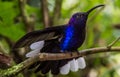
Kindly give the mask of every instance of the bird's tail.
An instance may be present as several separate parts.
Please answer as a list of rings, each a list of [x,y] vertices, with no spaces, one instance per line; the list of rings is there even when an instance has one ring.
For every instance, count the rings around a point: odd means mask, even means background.
[[[75,58],[71,59],[60,60],[52,61],[44,61],[40,62],[40,61],[32,65],[33,68],[37,66],[37,68],[35,72],[41,71],[41,73],[45,74],[49,72],[51,69],[51,73],[55,75],[60,74],[58,73],[64,74],[64,75],[69,73],[69,71],[73,71],[74,72],[79,70],[77,69],[81,69],[85,68],[86,64],[84,58],[82,57],[80,57],[76,59]],[[46,52],[53,53],[60,53],[59,42],[55,41],[50,42],[50,41],[45,42],[43,41],[38,41],[40,42],[36,42],[32,44],[31,44],[30,48],[34,51],[32,51],[26,54],[26,57],[32,57],[36,55],[40,52],[44,52],[48,53]]]

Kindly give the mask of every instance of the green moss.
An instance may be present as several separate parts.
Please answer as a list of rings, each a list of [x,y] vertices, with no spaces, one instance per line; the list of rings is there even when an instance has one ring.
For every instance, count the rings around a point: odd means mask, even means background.
[[[22,63],[19,64],[14,66],[8,69],[4,70],[1,69],[0,72],[0,76],[3,77],[7,77],[16,75],[21,69],[22,71],[22,67],[24,67]]]

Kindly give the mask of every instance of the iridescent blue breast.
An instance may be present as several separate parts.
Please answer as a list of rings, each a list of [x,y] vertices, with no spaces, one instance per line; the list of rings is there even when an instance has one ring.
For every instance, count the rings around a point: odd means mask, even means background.
[[[84,41],[85,37],[85,30],[81,28],[75,28],[77,27],[70,25],[72,26],[68,26],[65,30],[63,37],[60,44],[61,50],[65,51],[65,50],[69,51],[73,50],[77,50],[77,48],[81,46]]]
[[[64,33],[63,38],[62,38],[60,46],[62,50],[68,50],[70,48],[71,44],[70,44],[74,34],[74,27],[73,26],[69,26],[65,29]]]

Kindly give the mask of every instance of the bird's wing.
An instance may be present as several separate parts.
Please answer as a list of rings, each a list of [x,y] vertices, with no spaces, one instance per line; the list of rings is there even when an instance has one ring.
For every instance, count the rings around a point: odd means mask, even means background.
[[[17,41],[13,48],[19,48],[23,47],[28,46],[33,43],[39,41],[44,40],[48,40],[52,39],[57,38],[63,34],[61,33],[63,33],[66,26],[67,25],[63,25],[61,26],[53,27],[42,29],[44,30],[34,31],[29,33],[24,36],[19,40]]]

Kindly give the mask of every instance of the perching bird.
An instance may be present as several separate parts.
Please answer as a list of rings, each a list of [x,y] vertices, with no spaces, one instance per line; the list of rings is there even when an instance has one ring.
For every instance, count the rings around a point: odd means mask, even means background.
[[[85,39],[86,31],[86,23],[89,13],[95,9],[99,7],[103,6],[105,5],[100,5],[93,7],[93,8],[86,12],[80,12],[76,13],[73,15],[72,16],[67,24],[65,25],[54,27],[46,28],[42,30],[36,31],[31,32],[22,37],[15,45],[14,48],[18,48],[22,47],[29,46],[32,51],[26,54],[26,57],[32,57],[36,55],[41,52],[52,53],[57,53],[72,52],[76,51],[77,52],[79,47],[82,45]],[[51,71],[51,73],[56,75],[57,74],[61,73],[62,74],[68,74],[70,70],[74,72],[79,70],[77,69],[81,69],[85,68],[86,64],[84,58],[82,57],[78,57],[80,58],[67,59],[63,60],[47,61],[40,61],[36,63],[37,69],[36,67],[36,72],[39,71],[44,74],[49,73],[47,72]]]

